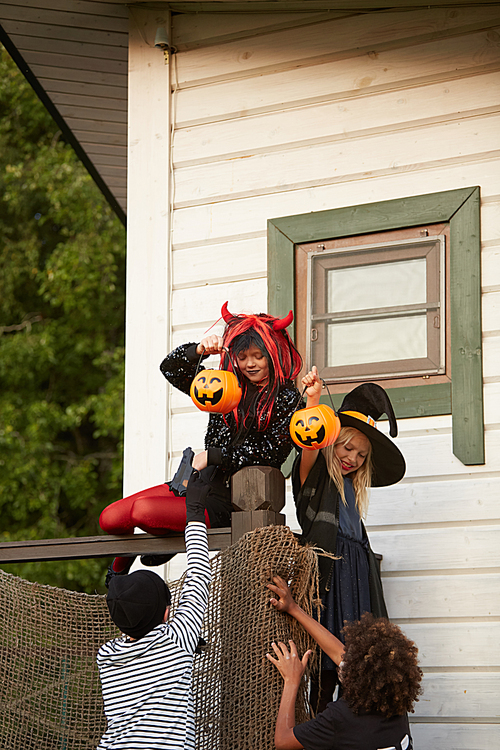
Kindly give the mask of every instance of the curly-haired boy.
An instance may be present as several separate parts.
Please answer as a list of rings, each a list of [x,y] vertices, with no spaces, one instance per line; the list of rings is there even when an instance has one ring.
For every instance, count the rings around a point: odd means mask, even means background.
[[[311,721],[295,726],[295,705],[298,689],[306,668],[310,650],[300,660],[294,642],[290,641],[290,651],[284,643],[272,644],[276,658],[267,653],[268,659],[277,667],[284,679],[284,687],[275,730],[275,745],[278,750],[410,750],[413,746],[407,717],[421,691],[422,672],[417,663],[417,647],[404,634],[401,629],[385,618],[377,618],[365,612],[360,621],[347,624],[344,629],[345,644],[343,644],[317,621],[305,613],[295,602],[285,581],[277,576],[268,587],[277,596],[270,601],[275,608],[295,618],[317,642],[320,647],[339,667],[339,677],[342,687],[342,698],[328,704],[326,709]]]

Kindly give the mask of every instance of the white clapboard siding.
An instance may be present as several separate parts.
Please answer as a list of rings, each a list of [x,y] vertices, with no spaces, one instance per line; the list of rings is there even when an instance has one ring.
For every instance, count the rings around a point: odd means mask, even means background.
[[[500,372],[500,336],[489,337],[485,337],[483,341],[483,378],[497,378]],[[500,328],[500,318],[497,314],[496,323]],[[495,306],[498,312],[498,302]],[[495,322],[490,318],[488,318],[490,322]]]
[[[256,13],[236,14],[199,14],[194,16],[187,14],[181,14],[175,18],[175,23],[173,27],[173,42],[179,51],[196,47],[214,45],[229,41],[234,38],[243,39],[280,29],[302,26],[331,18],[330,13],[291,13],[283,12],[274,14],[270,13],[262,14]],[[345,14],[336,12],[337,17]]]
[[[484,409],[487,421],[493,423],[500,424],[500,378],[497,374],[494,381],[486,383],[483,388],[484,398]]]
[[[265,310],[267,306],[267,282],[265,278],[252,280],[199,287],[195,295],[192,290],[183,290],[175,291],[173,295],[173,326],[193,326],[194,322],[205,321],[210,325],[220,317],[221,304],[228,300],[228,308],[236,312],[249,312]]]
[[[395,439],[405,457],[407,466],[407,479],[414,478],[425,478],[449,476],[464,476],[480,474],[485,470],[482,465],[468,466],[463,465],[460,460],[453,456],[451,448],[452,439],[451,435],[430,435],[424,440],[419,438]],[[485,430],[486,463],[489,471],[500,471],[500,430],[491,428]]]
[[[191,446],[196,453],[204,448],[204,436],[208,419],[208,415],[199,413],[178,414],[173,416],[172,421],[172,435],[173,443],[170,449],[180,455],[186,446]]]
[[[407,636],[418,645],[420,666],[425,670],[446,671],[442,668],[482,668],[482,671],[497,671],[500,666],[500,653],[498,649],[498,640],[500,636],[500,623],[494,621],[490,622],[472,621],[471,622],[417,623],[402,623],[401,626]]]
[[[211,242],[236,236],[243,237],[259,232],[266,233],[268,219],[384,200],[461,188],[480,184],[485,195],[498,195],[500,158],[484,158],[472,163],[427,165],[425,169],[408,167],[402,168],[394,167],[379,175],[358,176],[357,180],[322,186],[296,189],[291,188],[278,193],[254,196],[237,201],[215,202],[174,212],[174,247],[186,247],[203,242]],[[487,238],[497,237],[500,229],[496,221],[497,212],[488,204],[484,204],[481,211],[482,231]]]
[[[498,330],[500,318],[500,290],[498,291],[490,291],[482,295],[482,319],[483,329],[486,331],[491,331]]]
[[[390,618],[397,620],[416,618],[454,618],[459,611],[461,617],[475,618],[488,617],[500,619],[500,597],[491,596],[493,591],[500,591],[500,572],[493,574],[443,575],[383,577],[384,594]]]
[[[236,156],[268,152],[285,146],[314,145],[324,140],[330,142],[385,129],[403,129],[446,119],[458,119],[473,116],[477,112],[490,108],[499,110],[500,78],[496,72],[458,80],[448,81],[406,89],[403,95],[401,91],[384,92],[354,99],[324,103],[295,109],[285,114],[281,111],[179,129],[174,133],[175,168]]]
[[[242,240],[236,238],[228,243],[174,251],[173,256],[173,285],[176,290],[212,283],[233,280],[243,280],[247,278],[259,278],[267,276],[266,260],[267,256],[267,243],[264,237]]]
[[[454,750],[481,750],[497,748],[500,742],[500,726],[496,724],[482,724],[478,721],[470,724],[454,723],[433,723],[429,724],[411,723],[411,730],[415,748],[425,750],[449,749]]]
[[[398,433],[399,437],[411,437],[443,434],[450,433],[452,424],[450,415],[445,414],[434,417],[417,417],[402,419],[398,419]],[[378,429],[389,436],[389,424],[388,420],[385,416],[377,422]]]
[[[486,188],[484,191],[484,198],[481,209],[481,236],[486,241],[500,241],[500,228],[499,224],[500,216],[500,196],[498,192],[493,196]],[[485,166],[486,174],[491,170],[492,177],[496,165],[490,161]],[[478,175],[479,180],[477,184],[484,185],[480,173]]]
[[[371,535],[373,529],[388,525],[406,526],[410,524],[441,524],[449,522],[461,522],[487,520],[499,516],[499,483],[497,478],[480,477],[420,483],[400,483],[391,487],[372,489],[369,509],[366,523]]]
[[[320,65],[301,67],[293,71],[293,75],[288,71],[267,74],[264,78],[257,76],[244,82],[229,80],[177,91],[177,124],[181,126],[281,109],[286,105],[296,107],[339,98],[345,99],[370,92],[393,89],[404,90],[404,86],[435,81],[499,69],[500,65],[498,48],[489,41],[487,32],[477,32],[458,38],[438,40],[421,45],[404,45],[401,49],[384,51],[359,57],[351,57],[348,61],[324,63]]]
[[[478,522],[465,526],[394,530],[389,527],[380,531],[369,530],[370,543],[375,552],[383,555],[382,570],[386,572],[450,570],[479,569],[500,567],[500,546],[498,542],[500,531],[500,526],[497,521],[496,525]]]
[[[321,30],[315,25],[276,31],[247,39],[240,39],[217,47],[207,46],[179,55],[179,85],[191,85],[217,77],[233,77],[239,74],[253,74],[254,70],[276,69],[281,66],[296,67],[299,60],[301,66],[325,56],[349,56],[383,48],[387,42],[392,46],[399,41],[401,47],[419,38],[425,41],[439,30],[439,38],[443,39],[449,32],[456,36],[457,28],[470,26],[474,29],[492,25],[490,20],[500,18],[497,8],[491,8],[479,18],[474,8],[464,8],[454,16],[442,8],[426,17],[420,10],[403,13],[366,14],[356,17],[336,18],[321,22]]]
[[[496,244],[494,237],[489,241],[493,244],[487,246],[483,245],[481,260],[482,284],[483,288],[492,286],[496,286],[500,284],[500,237],[498,237]],[[493,211],[496,208],[500,214],[500,200],[496,206],[490,203]],[[500,321],[497,321],[498,324],[494,330],[500,329]]]
[[[208,333],[214,333],[222,336],[224,328],[224,323],[220,321],[216,323],[212,320],[208,329],[206,326],[198,327],[192,327],[188,326],[184,327],[177,327],[172,334],[172,346],[175,347],[188,342],[198,342]],[[212,367],[217,366],[218,361],[219,361],[217,357],[210,357],[203,361],[203,364],[208,367]]]
[[[424,692],[415,706],[415,716],[419,717],[432,716],[445,716],[494,717],[499,718],[500,707],[498,698],[500,694],[500,674],[496,673],[473,674],[474,673],[425,673],[423,681]]]
[[[396,167],[403,168],[417,164],[424,168],[429,163],[440,163],[444,168],[448,160],[478,158],[489,153],[500,155],[498,134],[500,130],[500,114],[496,113],[463,120],[410,128],[402,132],[397,131],[378,135],[359,136],[342,142],[324,143],[311,147],[294,149],[292,161],[287,151],[280,151],[179,169],[175,173],[175,204],[180,207],[238,196],[275,192],[294,186],[330,183],[348,176],[352,179],[358,176]],[[457,158],[457,148],[461,154]]]

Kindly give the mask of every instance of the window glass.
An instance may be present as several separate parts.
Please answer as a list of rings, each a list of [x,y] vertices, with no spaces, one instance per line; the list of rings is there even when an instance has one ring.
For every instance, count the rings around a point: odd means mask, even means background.
[[[351,380],[438,375],[445,372],[446,343],[445,338],[445,235],[436,235],[335,249],[318,244],[307,253],[308,298],[307,315],[310,327],[310,345],[308,361],[318,366],[321,376],[333,383]]]
[[[411,260],[377,264],[370,264],[347,268],[333,269],[328,272],[328,312],[334,312],[375,308],[426,302],[426,261],[424,257]]]
[[[331,367],[351,365],[358,365],[380,362],[389,362],[400,360],[423,358],[427,356],[427,326],[426,315],[419,315],[384,319],[377,319],[369,321],[351,322],[328,326],[328,345],[327,366]]]

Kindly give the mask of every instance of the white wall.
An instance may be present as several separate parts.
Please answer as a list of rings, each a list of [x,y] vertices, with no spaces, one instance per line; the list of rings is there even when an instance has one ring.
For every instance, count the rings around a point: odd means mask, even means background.
[[[126,344],[124,466],[124,496],[163,482],[167,474],[168,392],[158,366],[170,344],[170,283],[171,265],[169,247],[170,217],[170,66],[165,64],[162,51],[153,46],[157,27],[169,23],[169,14],[153,17],[135,9],[130,18],[129,51],[129,100],[128,165]]]
[[[418,644],[425,677],[425,693],[417,707],[413,728],[416,747],[466,750],[500,746],[498,699],[500,684],[500,608],[498,596],[500,572],[498,495],[500,486],[500,60],[500,7],[467,7],[346,16],[341,14],[179,15],[173,18],[174,40],[179,49],[171,71],[174,168],[172,342],[196,341],[218,317],[224,300],[234,312],[266,310],[266,223],[269,218],[477,185],[481,186],[482,200],[484,390],[486,430],[486,465],[466,468],[452,455],[450,416],[401,421],[398,443],[407,460],[408,476],[396,487],[374,490],[367,525],[374,550],[383,554],[383,578],[390,614]],[[182,394],[171,395],[173,469],[185,445],[201,450],[206,420]],[[297,526],[288,504],[290,525]]]

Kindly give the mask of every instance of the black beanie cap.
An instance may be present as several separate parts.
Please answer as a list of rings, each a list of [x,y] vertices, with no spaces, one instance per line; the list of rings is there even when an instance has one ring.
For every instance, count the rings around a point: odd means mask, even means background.
[[[166,608],[171,603],[171,596],[170,591],[164,580],[155,572],[147,570],[139,570],[124,576],[115,576],[111,579],[106,600],[112,620],[121,631],[132,638],[139,639],[163,621]]]

